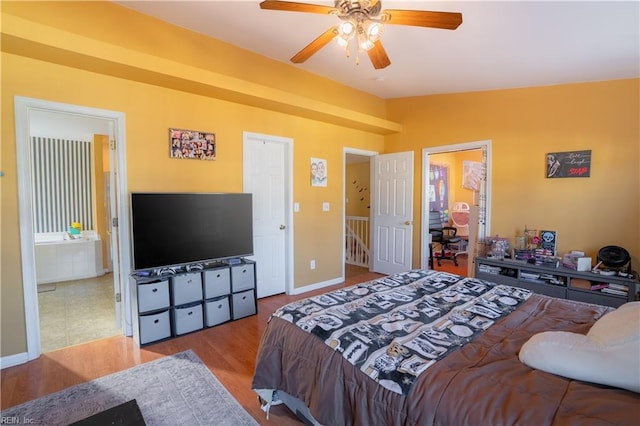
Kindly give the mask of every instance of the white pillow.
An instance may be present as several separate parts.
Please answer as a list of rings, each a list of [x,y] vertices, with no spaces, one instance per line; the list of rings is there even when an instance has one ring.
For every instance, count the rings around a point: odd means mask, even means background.
[[[520,361],[531,367],[573,379],[617,387],[640,393],[640,302],[628,302],[597,320],[586,335],[560,331],[539,333],[531,337],[522,347],[519,355]]]

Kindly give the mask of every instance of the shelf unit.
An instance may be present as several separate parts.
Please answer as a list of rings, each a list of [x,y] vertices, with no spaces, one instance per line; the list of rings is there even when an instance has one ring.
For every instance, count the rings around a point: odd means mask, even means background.
[[[169,271],[150,276],[133,273],[129,277],[133,304],[133,327],[134,341],[141,346],[211,327],[230,321],[257,314],[256,283],[256,263],[243,258],[240,263],[217,262],[206,268],[194,270],[194,266],[174,270],[162,267],[159,271]]]
[[[539,266],[521,261],[506,259],[494,259],[478,256],[475,260],[475,274],[476,278],[528,289],[534,292],[554,297],[608,306],[617,307],[629,301],[640,300],[640,287],[636,279],[613,275],[612,276],[589,272],[582,272],[562,267]],[[608,285],[607,290],[597,288]]]

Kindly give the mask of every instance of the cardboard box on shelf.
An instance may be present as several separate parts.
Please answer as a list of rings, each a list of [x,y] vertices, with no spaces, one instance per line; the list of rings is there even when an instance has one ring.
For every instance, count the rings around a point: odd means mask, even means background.
[[[585,257],[583,252],[578,252],[574,251],[563,256],[562,265],[565,267],[579,271],[590,271],[592,267],[592,261],[591,257]]]

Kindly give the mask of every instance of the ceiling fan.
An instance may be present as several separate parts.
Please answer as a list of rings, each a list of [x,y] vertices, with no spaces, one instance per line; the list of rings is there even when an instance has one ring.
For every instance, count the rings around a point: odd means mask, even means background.
[[[385,68],[391,63],[381,41],[381,36],[384,29],[383,24],[416,26],[454,30],[462,23],[462,14],[457,12],[443,12],[408,10],[382,9],[381,0],[335,0],[335,7],[304,3],[274,0],[265,0],[260,3],[261,9],[334,15],[338,17],[341,22],[327,30],[292,57],[291,61],[295,63],[301,63],[305,61],[335,38],[344,47],[349,57],[349,46],[352,41],[357,44],[357,52],[366,51],[375,69]],[[359,55],[355,62],[359,63]]]

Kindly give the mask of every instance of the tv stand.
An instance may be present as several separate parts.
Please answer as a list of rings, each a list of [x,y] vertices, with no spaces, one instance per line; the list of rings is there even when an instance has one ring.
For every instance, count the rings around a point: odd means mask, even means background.
[[[529,289],[534,292],[554,297],[608,306],[617,307],[627,302],[640,299],[640,288],[637,279],[615,275],[611,276],[589,272],[582,272],[563,267],[555,267],[537,265],[518,260],[504,259],[495,259],[483,257],[475,257],[475,277],[497,283]]]
[[[240,263],[231,265],[228,261],[218,261],[189,265],[181,267],[168,267],[131,274],[129,279],[133,305],[133,340],[140,346],[146,345],[218,325],[230,321],[257,314],[256,281],[256,265],[254,261],[241,259]]]

